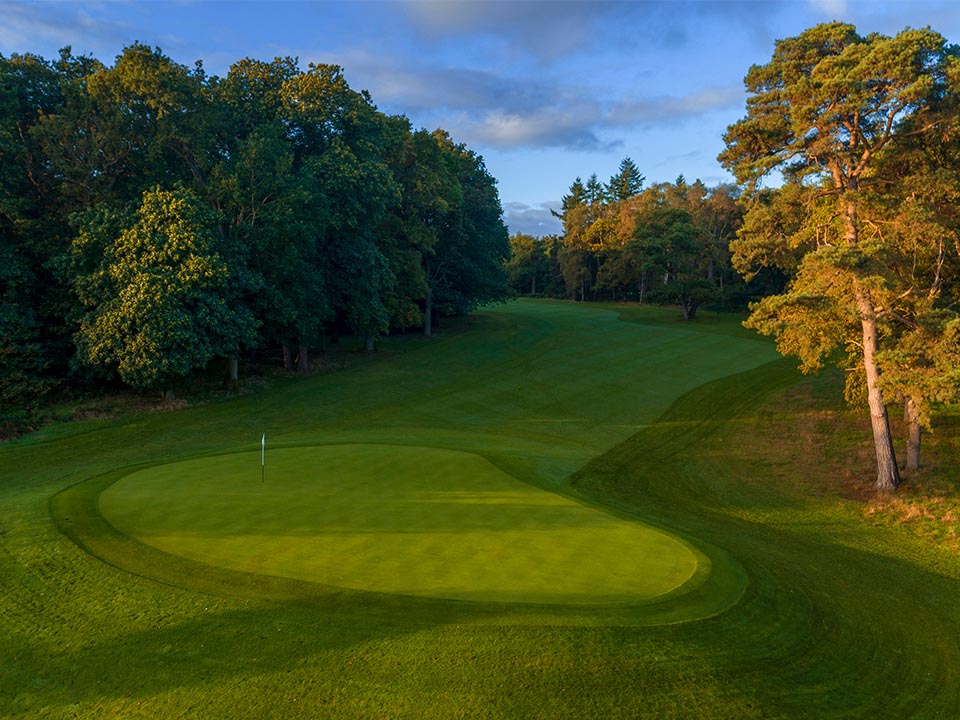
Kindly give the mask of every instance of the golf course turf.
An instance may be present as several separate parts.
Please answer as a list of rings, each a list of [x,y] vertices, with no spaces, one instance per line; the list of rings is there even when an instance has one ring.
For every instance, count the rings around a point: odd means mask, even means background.
[[[520,301],[450,324],[435,338],[387,338],[373,357],[357,358],[346,371],[277,380],[269,391],[181,411],[52,426],[1,447],[0,506],[0,717],[641,718],[953,718],[960,706],[960,560],[898,528],[869,524],[856,504],[797,480],[816,471],[816,457],[778,456],[767,440],[775,427],[804,427],[787,400],[801,381],[790,363],[729,318],[708,315],[693,323],[678,323],[672,310]],[[260,482],[259,439],[268,434],[266,477]]]
[[[164,551],[222,567],[324,583],[352,589],[464,600],[545,603],[629,602],[663,595],[687,581],[697,569],[697,558],[687,546],[664,533],[514,480],[479,455],[422,447],[352,444],[270,450],[270,483],[259,481],[259,453],[233,454],[157,466],[127,475],[101,494],[100,510],[118,530]]]

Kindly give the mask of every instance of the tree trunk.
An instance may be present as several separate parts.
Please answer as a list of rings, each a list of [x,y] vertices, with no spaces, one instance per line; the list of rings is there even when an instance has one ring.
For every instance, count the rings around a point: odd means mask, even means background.
[[[238,386],[238,354],[230,354],[227,359],[227,371],[224,384],[225,389],[232,390],[236,390]]]
[[[536,273],[534,273],[532,277],[531,288],[530,296],[535,296],[536,294]]]
[[[298,363],[298,369],[304,371],[309,370],[309,354],[308,347],[302,343],[299,348]]]
[[[641,280],[639,290],[639,303],[643,305],[646,288],[647,280],[647,271],[645,268],[641,270]]]
[[[900,483],[900,477],[892,441],[887,412],[879,385],[879,371],[874,357],[878,347],[878,338],[874,306],[868,294],[863,289],[857,289],[857,302],[861,320],[863,337],[863,358],[866,375],[869,407],[877,461],[877,478],[875,486],[878,491],[889,491],[895,489]]]
[[[283,366],[285,370],[291,370],[293,367],[293,361],[291,352],[290,347],[287,343],[282,344]]]
[[[165,402],[172,402],[176,400],[176,392],[174,388],[170,387],[163,391],[162,395]]]
[[[855,297],[862,328],[863,350],[863,359],[867,383],[868,401],[877,462],[877,477],[875,488],[879,491],[891,491],[900,485],[900,476],[892,441],[887,411],[879,384],[879,370],[874,356],[879,346],[875,307],[870,294],[855,281]],[[858,220],[857,216],[858,176],[852,175],[844,180],[838,165],[831,168],[836,189],[845,191],[842,197],[842,204],[846,243],[853,248],[859,244]]]
[[[373,352],[375,349],[375,337],[374,333],[368,331],[364,332],[365,352]]]
[[[432,292],[429,291],[425,300],[424,319],[424,335],[428,337],[432,335],[432,323],[433,307]]]
[[[919,421],[919,413],[914,399],[908,396],[904,400],[905,413],[904,418],[908,427],[906,470],[913,471],[920,469],[921,436],[922,430]]]

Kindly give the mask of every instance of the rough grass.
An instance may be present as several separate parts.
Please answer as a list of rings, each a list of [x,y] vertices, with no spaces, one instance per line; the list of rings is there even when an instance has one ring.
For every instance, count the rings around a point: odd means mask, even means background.
[[[774,362],[770,346],[744,337],[736,322],[713,317],[686,326],[655,310],[524,302],[472,319],[470,332],[387,342],[374,360],[330,376],[280,382],[270,393],[173,413],[52,427],[0,448],[0,633],[0,714],[14,717],[647,718],[953,718],[960,703],[960,608],[957,603],[958,555],[904,524],[872,522],[863,502],[833,483],[832,469],[869,439],[854,428],[827,436],[835,422],[797,393],[798,377],[788,362]],[[514,478],[677,535],[706,555],[716,571],[683,598],[687,604],[727,597],[726,609],[694,620],[675,596],[637,625],[628,617],[563,622],[562,614],[515,605],[456,602],[350,590],[214,568],[143,545],[106,524],[90,492],[65,488],[104,488],[137,465],[252,450],[262,431],[287,444],[370,442],[434,447],[481,454]],[[937,464],[956,458],[945,441]],[[119,568],[95,556],[117,558]]]
[[[770,465],[787,469],[775,475],[778,485],[792,484],[801,492],[834,495],[859,502],[867,522],[879,525],[901,527],[914,536],[925,539],[938,549],[960,553],[960,465],[956,462],[960,454],[960,411],[945,408],[937,415],[934,430],[923,433],[922,466],[919,471],[903,472],[904,483],[896,493],[876,494],[873,485],[875,468],[871,444],[857,441],[870,435],[869,422],[863,409],[846,407],[836,401],[843,391],[843,379],[839,373],[827,373],[824,377],[800,381],[784,395],[784,405],[777,407],[769,406],[763,410],[766,434],[775,441],[754,446],[757,457]],[[898,457],[905,457],[906,427],[895,407],[891,409],[891,422]],[[819,457],[817,483],[813,484],[807,474],[790,471],[811,456]]]

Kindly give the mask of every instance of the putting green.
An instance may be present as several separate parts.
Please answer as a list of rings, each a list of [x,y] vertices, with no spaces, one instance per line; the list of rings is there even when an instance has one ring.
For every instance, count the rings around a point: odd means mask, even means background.
[[[698,555],[682,541],[644,524],[623,519],[516,480],[479,455],[435,448],[364,444],[278,449],[269,452],[266,479],[260,482],[259,452],[217,456],[151,467],[125,476],[100,495],[100,511],[118,530],[158,549],[216,566],[364,590],[446,599],[560,604],[585,604],[646,601],[681,586],[697,569]]]

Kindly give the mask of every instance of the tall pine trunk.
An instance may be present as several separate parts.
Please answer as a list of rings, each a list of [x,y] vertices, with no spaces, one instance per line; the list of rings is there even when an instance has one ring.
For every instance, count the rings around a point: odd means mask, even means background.
[[[309,370],[309,352],[308,348],[305,344],[301,344],[299,348],[299,352],[297,365],[298,369],[304,371]]]
[[[907,424],[908,431],[907,446],[906,469],[912,471],[918,470],[920,466],[921,441],[922,431],[919,420],[919,412],[916,403],[913,398],[908,396],[904,401],[904,407],[905,409],[904,418]]]
[[[891,491],[900,485],[900,477],[892,441],[887,411],[879,384],[879,371],[876,363],[875,354],[878,348],[877,326],[874,306],[868,294],[862,289],[857,290],[857,302],[861,320],[863,339],[863,361],[866,374],[869,408],[877,462],[877,478],[875,486],[879,491]]]
[[[290,347],[287,343],[283,343],[282,348],[283,364],[284,370],[290,370],[293,368],[293,364],[292,355]]]
[[[890,491],[896,489],[901,482],[893,445],[888,416],[879,382],[879,371],[875,356],[879,346],[875,305],[868,291],[856,281],[855,294],[857,309],[861,323],[863,360],[867,384],[868,402],[877,463],[877,477],[875,488],[879,491]],[[858,221],[857,217],[858,177],[852,174],[844,183],[838,166],[834,171],[835,187],[845,190],[842,201],[845,229],[845,240],[849,246],[856,247],[859,243]]]

